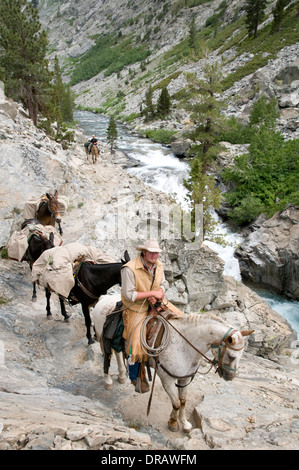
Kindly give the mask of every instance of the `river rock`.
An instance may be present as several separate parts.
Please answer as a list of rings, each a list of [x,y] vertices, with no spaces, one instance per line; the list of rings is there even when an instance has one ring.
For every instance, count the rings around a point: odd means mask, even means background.
[[[250,234],[236,251],[235,254],[239,261],[240,268],[243,278],[257,284],[266,286],[297,300],[299,299],[299,206],[294,206],[290,205],[285,210],[278,213],[262,224],[260,228]]]
[[[189,151],[192,145],[192,140],[187,137],[186,136],[186,132],[178,132],[172,139],[170,144],[172,152],[177,156],[180,157],[184,157],[188,156]]]

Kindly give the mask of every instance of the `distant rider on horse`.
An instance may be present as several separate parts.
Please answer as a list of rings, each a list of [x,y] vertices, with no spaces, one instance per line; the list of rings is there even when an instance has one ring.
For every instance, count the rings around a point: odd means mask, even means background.
[[[91,152],[91,150],[93,145],[97,145],[98,143],[98,141],[96,137],[95,136],[94,134],[90,140],[89,151],[90,154]]]

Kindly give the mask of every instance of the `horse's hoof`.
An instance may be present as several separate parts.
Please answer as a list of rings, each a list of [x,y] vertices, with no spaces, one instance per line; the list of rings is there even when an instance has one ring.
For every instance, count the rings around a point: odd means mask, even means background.
[[[109,391],[113,390],[113,384],[111,384],[105,383],[104,386],[105,389]]]
[[[88,345],[94,344],[94,341],[91,337],[88,341]]]
[[[37,301],[37,297],[32,297],[32,302],[36,302]]]
[[[70,315],[66,315],[64,319],[66,322],[70,322],[69,321],[71,317]]]
[[[193,428],[191,424],[189,422],[188,425],[186,425],[183,429],[183,430],[185,433],[189,433],[191,432]]]
[[[118,377],[118,381],[120,384],[124,384],[126,382],[126,378],[127,377],[123,378]]]
[[[53,319],[52,318],[52,314],[50,314],[45,317],[49,320]]]
[[[173,432],[178,432],[179,430],[179,426],[177,422],[175,422],[169,421],[168,424],[168,429]]]

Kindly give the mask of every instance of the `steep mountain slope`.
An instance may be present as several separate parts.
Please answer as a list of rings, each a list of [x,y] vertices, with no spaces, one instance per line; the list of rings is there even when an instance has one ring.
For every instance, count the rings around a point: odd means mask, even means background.
[[[224,98],[229,105],[227,114],[248,118],[251,103],[263,93],[277,98],[281,107],[282,128],[287,136],[297,137],[298,113],[296,90],[287,88],[292,82],[299,79],[298,68],[298,22],[296,18],[296,2],[290,2],[285,22],[279,34],[271,35],[270,28],[273,17],[271,11],[276,2],[270,2],[267,8],[265,22],[260,26],[258,39],[248,41],[245,20],[245,0],[237,1],[178,0],[170,2],[157,0],[124,2],[119,3],[113,0],[61,1],[40,0],[39,4],[41,23],[47,30],[51,47],[50,60],[57,54],[63,67],[65,80],[72,82],[77,104],[83,108],[110,114],[132,123],[135,128],[143,125],[139,117],[140,111],[144,106],[146,92],[151,84],[154,91],[153,102],[156,102],[163,86],[167,86],[172,102],[172,112],[164,124],[155,121],[154,127],[170,127],[182,130],[188,123],[188,115],[182,108],[181,94],[186,86],[185,72],[191,72],[201,78],[204,63],[203,50],[208,46],[210,50],[207,61],[219,61],[226,84]],[[195,21],[197,52],[192,51],[188,45],[192,17]],[[292,99],[285,99],[284,94],[296,94]],[[290,73],[292,68],[292,81],[286,78]]]

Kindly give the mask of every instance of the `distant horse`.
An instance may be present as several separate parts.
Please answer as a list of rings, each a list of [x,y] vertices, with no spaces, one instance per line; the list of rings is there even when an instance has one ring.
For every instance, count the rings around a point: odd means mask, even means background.
[[[41,202],[36,212],[35,218],[38,219],[41,224],[45,226],[48,225],[55,226],[56,221],[58,225],[60,235],[64,234],[61,227],[60,205],[58,199],[58,193],[56,189],[54,196],[50,193],[46,193]],[[28,222],[35,219],[28,219],[22,224],[22,230]]]
[[[248,336],[254,331],[240,331],[229,325],[221,319],[213,315],[193,314],[187,314],[167,321],[164,325],[167,330],[168,338],[159,354],[155,356],[148,351],[150,367],[154,368],[161,381],[164,388],[172,403],[172,410],[168,424],[170,431],[179,431],[178,418],[181,422],[186,433],[191,431],[192,425],[187,421],[185,411],[187,388],[198,370],[202,355],[213,366],[215,366],[219,376],[228,381],[235,377],[245,344],[244,336]],[[102,297],[93,311],[92,316],[97,337],[101,340],[104,323],[107,315],[115,309],[116,302],[120,300],[120,296],[112,295]],[[124,365],[121,357],[122,353],[115,353],[117,358],[119,378],[121,384],[125,375]],[[105,384],[113,384],[109,372],[105,377]],[[214,361],[204,355],[211,349],[214,356]]]
[[[120,263],[98,264],[90,264],[86,262],[82,262],[81,266],[75,279],[75,284],[68,297],[68,300],[71,305],[81,304],[82,310],[85,320],[86,332],[86,336],[88,340],[88,344],[92,344],[94,342],[91,334],[91,321],[89,308],[96,304],[101,296],[106,294],[109,288],[110,288],[117,284],[121,284],[121,278],[120,271],[123,265],[130,260],[130,258],[127,249],[124,254],[124,258]]]
[[[84,147],[86,154],[87,159],[88,161],[89,153],[89,148],[90,142],[86,142],[85,144],[84,142]]]
[[[91,152],[92,158],[94,165],[97,161],[98,155],[98,149],[97,144],[92,144],[91,148]]]
[[[44,235],[37,231],[37,232],[32,234],[28,239],[28,247],[23,258],[23,261],[28,261],[31,270],[33,264],[41,255],[44,251],[54,247],[54,236],[53,232],[51,232],[48,240]],[[47,309],[47,317],[51,316],[50,305],[50,298],[51,294],[47,287],[45,290],[47,302],[46,311]],[[64,301],[60,296],[59,298],[61,310],[61,313],[66,320],[70,319],[66,312]],[[33,282],[33,290],[32,301],[35,302],[37,297],[36,292],[36,284],[37,283]],[[36,224],[40,224],[40,221],[36,219],[30,219],[30,221],[34,221]]]

